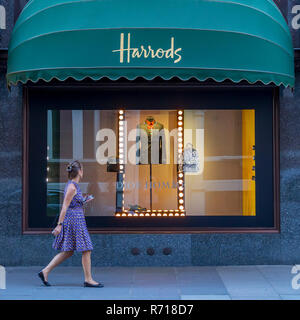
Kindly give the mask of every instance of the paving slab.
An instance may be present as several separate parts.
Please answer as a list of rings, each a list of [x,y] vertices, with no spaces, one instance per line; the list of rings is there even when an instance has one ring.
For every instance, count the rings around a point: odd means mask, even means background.
[[[232,267],[217,267],[217,270],[228,292],[232,296],[245,296],[258,297],[262,296],[265,297],[269,296],[274,298],[278,296],[278,294],[270,283],[255,266],[234,266]]]
[[[284,266],[244,266],[204,267],[200,266],[182,267],[101,267],[93,268],[94,278],[104,284],[104,288],[84,288],[82,267],[57,267],[48,279],[52,287],[45,287],[37,276],[37,274],[41,267],[7,267],[7,290],[0,290],[0,300],[231,300],[300,300],[300,290],[293,290],[291,280],[296,275],[291,273],[292,265]]]

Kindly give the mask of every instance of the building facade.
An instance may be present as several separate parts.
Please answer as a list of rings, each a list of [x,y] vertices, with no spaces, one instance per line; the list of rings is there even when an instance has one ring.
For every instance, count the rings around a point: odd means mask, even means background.
[[[289,26],[295,52],[295,85],[292,91],[287,80],[282,86],[263,81],[234,81],[234,72],[223,81],[209,80],[181,76],[141,77],[116,74],[115,79],[111,76],[94,79],[92,74],[82,80],[77,73],[72,79],[51,74],[57,79],[44,81],[47,75],[21,74],[7,82],[7,60],[20,63],[12,49],[8,58],[9,40],[14,38],[11,48],[18,48],[18,43],[29,43],[30,37],[21,42],[22,34],[12,34],[13,27],[21,10],[27,1],[0,1],[2,15],[0,47],[0,130],[2,139],[0,144],[1,188],[2,192],[0,234],[1,243],[0,262],[4,265],[43,265],[53,256],[51,229],[59,212],[66,175],[65,168],[70,161],[78,158],[84,165],[85,177],[81,185],[83,192],[95,194],[94,204],[86,208],[87,221],[95,248],[93,255],[94,266],[113,266],[287,264],[299,262],[300,224],[298,213],[300,207],[298,181],[300,157],[298,150],[299,85],[298,56],[299,40],[297,15],[300,11],[296,1],[276,1]],[[131,39],[132,44],[143,40],[144,34],[117,31],[119,47],[114,47],[118,58],[128,61],[130,51],[120,51]],[[167,37],[172,63],[179,63],[184,53],[171,38]],[[149,131],[159,129],[158,148],[147,135],[139,134],[134,130],[143,128]],[[112,149],[101,149],[110,135],[101,129],[107,129],[116,136]],[[127,149],[133,161],[121,162],[123,149]],[[76,255],[65,264],[74,265],[80,264],[80,256]],[[55,61],[58,48],[53,51],[49,45],[49,61]],[[20,56],[30,60],[32,51],[25,49]],[[55,44],[58,39],[46,39],[44,45]],[[168,56],[168,51],[162,49],[154,54]],[[191,129],[191,134],[179,135],[182,129]],[[72,58],[86,53],[79,48]],[[129,145],[123,146],[123,129]],[[177,152],[183,156],[183,163],[176,160]],[[182,37],[184,48],[188,53],[188,45]],[[68,51],[68,45],[60,42],[64,49]],[[243,53],[252,57],[251,50]],[[22,81],[27,77],[34,82]]]

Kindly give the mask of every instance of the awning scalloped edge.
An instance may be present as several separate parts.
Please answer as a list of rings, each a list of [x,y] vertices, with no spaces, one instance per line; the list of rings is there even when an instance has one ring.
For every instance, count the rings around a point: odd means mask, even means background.
[[[177,78],[183,81],[187,81],[193,79],[203,82],[202,81],[212,80],[219,83],[223,82],[227,80],[231,81],[234,83],[239,83],[245,81],[250,84],[261,83],[265,85],[271,85],[282,86],[286,88],[290,87],[292,90],[294,86],[294,78],[291,83],[287,82],[272,80],[267,81],[267,80],[260,79],[250,80],[246,78],[242,78],[222,77],[207,76],[201,77],[193,75],[189,76],[170,75],[169,77],[156,74],[152,76],[139,75],[131,76],[122,75],[116,76],[104,75],[94,76],[90,75],[76,76],[68,75],[64,77],[58,76],[45,77],[27,78],[26,80],[18,79],[15,81],[11,80],[7,80],[7,86],[9,89],[11,85],[17,85],[20,83],[25,84],[29,82],[36,83],[41,80],[48,83],[52,81],[52,80],[65,81],[68,79],[72,79],[76,81],[82,81],[86,79],[90,79],[96,81],[106,78],[110,80],[115,81],[124,78],[130,81],[136,80],[138,78],[142,78],[146,80],[152,80],[156,78],[160,78],[163,80],[169,80]],[[6,76],[9,77],[9,75]]]

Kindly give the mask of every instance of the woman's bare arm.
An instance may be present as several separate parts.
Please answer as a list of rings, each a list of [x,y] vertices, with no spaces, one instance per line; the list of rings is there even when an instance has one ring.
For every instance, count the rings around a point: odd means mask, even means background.
[[[65,216],[67,210],[73,198],[76,194],[76,189],[73,183],[70,183],[67,189],[66,195],[65,195],[62,208],[60,214],[59,218],[58,223],[63,223]]]

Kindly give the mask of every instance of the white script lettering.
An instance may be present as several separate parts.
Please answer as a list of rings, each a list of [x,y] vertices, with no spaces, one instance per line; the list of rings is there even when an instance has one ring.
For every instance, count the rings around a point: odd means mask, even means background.
[[[142,58],[142,57],[146,59],[150,57],[153,59],[155,58],[160,59],[164,58],[169,59],[173,59],[175,64],[181,61],[182,57],[179,53],[183,48],[179,48],[175,49],[174,41],[175,42],[174,37],[171,37],[171,44],[170,48],[165,50],[161,48],[153,49],[149,44],[146,49],[144,45],[142,45],[138,48],[131,48],[131,35],[132,34],[128,33],[127,38],[127,47],[125,47],[124,40],[124,33],[121,33],[120,38],[120,49],[114,50],[111,52],[119,52],[120,56],[120,63],[124,63],[124,56],[127,55],[127,63],[130,63],[131,59],[137,58],[138,59]]]

